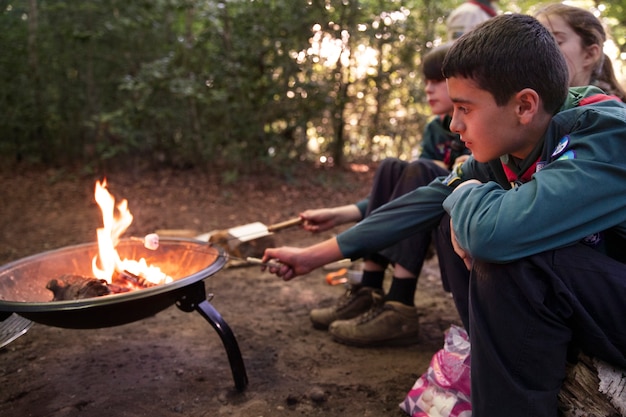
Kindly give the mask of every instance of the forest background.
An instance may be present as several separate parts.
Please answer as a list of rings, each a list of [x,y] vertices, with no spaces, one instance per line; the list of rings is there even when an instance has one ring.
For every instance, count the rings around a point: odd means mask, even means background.
[[[114,165],[188,167],[217,170],[225,182],[235,182],[241,174],[271,170],[288,177],[302,161],[336,166],[351,162],[372,162],[390,155],[414,159],[424,126],[431,116],[424,97],[420,58],[433,47],[445,41],[445,17],[461,0],[93,0],[77,2],[57,0],[0,0],[0,72],[0,156],[5,164],[40,164],[57,167],[78,167],[88,175]],[[623,1],[570,1],[595,12],[603,21],[611,37],[607,50],[623,80],[621,61],[626,55],[626,8]],[[535,1],[501,1],[497,3],[502,11],[533,13],[540,5]]]

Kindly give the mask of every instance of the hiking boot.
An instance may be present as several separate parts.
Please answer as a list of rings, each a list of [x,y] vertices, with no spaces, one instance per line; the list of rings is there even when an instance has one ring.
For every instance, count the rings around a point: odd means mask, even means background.
[[[419,338],[419,324],[418,315],[415,307],[406,305],[396,301],[378,302],[367,312],[355,318],[348,320],[338,320],[329,325],[329,332],[334,339],[341,343],[357,346],[403,346],[417,343]]]
[[[337,320],[342,320],[354,318],[367,311],[372,307],[375,298],[382,299],[383,293],[382,289],[378,289],[356,285],[352,285],[346,290],[345,294],[341,296],[333,306],[324,308],[313,309],[310,313],[310,319],[314,328],[322,330],[328,329],[329,324]]]

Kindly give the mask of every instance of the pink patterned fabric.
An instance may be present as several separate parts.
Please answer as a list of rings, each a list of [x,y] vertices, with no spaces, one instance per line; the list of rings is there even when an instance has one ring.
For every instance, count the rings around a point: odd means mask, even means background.
[[[470,349],[469,338],[464,329],[453,325],[446,333],[444,347],[436,353],[431,360],[429,368],[415,383],[399,407],[412,417],[468,417],[472,415],[470,399]]]

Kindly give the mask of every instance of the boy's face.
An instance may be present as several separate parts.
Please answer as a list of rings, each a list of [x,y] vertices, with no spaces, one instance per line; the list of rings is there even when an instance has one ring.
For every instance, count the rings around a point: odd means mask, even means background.
[[[487,162],[503,155],[508,154],[522,159],[529,154],[534,146],[525,135],[519,120],[518,113],[518,104],[514,97],[505,106],[498,106],[490,93],[478,87],[472,79],[452,77],[447,80],[449,95],[454,105],[454,110],[450,130],[460,135],[467,148],[471,150],[474,159],[480,162]]]
[[[441,115],[452,114],[453,108],[453,104],[449,97],[446,82],[445,80],[432,80],[426,79],[425,91],[428,103],[431,108],[432,113],[436,115]]]

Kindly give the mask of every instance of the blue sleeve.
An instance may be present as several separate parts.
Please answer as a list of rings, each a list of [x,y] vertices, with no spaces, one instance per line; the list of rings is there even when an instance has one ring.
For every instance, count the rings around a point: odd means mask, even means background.
[[[442,204],[445,199],[459,183],[468,178],[477,178],[487,181],[490,177],[490,173],[485,164],[478,164],[471,157],[466,163],[459,167],[447,177],[441,177],[434,180],[429,185],[420,187],[380,207],[359,223],[337,236],[339,247],[344,256],[354,259],[376,252],[418,232],[430,230],[437,226],[441,218],[445,214]]]
[[[626,229],[626,142],[623,137],[626,131],[626,113],[622,108],[620,117],[612,117],[603,112],[587,111],[571,122],[572,130],[560,140],[568,146],[559,150],[553,161],[534,175],[531,181],[511,190],[505,190],[495,183],[464,187],[455,192],[444,201],[444,208],[452,216],[454,229],[459,244],[475,258],[492,262],[506,262],[576,243],[587,237],[611,228],[623,234]]]
[[[421,230],[429,230],[438,224],[439,220],[444,213],[442,203],[452,190],[438,180],[434,180],[429,186],[420,187],[415,190],[389,202],[375,210],[367,217],[349,229],[337,236],[338,246],[345,257],[356,259],[380,250]]]
[[[355,204],[359,210],[361,214],[361,218],[364,218],[369,202],[369,197],[363,199],[356,203]]]

